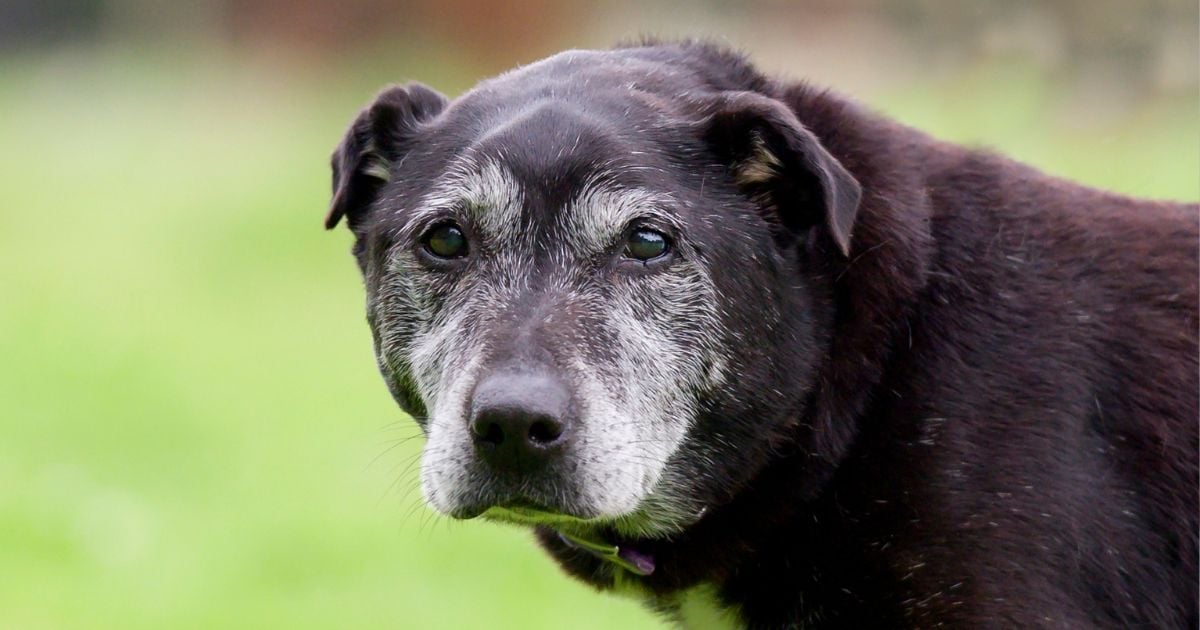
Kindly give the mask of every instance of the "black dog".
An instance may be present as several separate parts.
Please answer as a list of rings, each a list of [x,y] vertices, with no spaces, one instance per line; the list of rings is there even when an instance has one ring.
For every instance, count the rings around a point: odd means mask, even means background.
[[[428,502],[444,514],[527,523],[566,571],[598,587],[634,594],[683,624],[703,626],[715,619],[747,627],[1196,627],[1198,419],[1198,207],[1135,200],[1057,180],[998,156],[939,142],[821,90],[767,79],[737,55],[704,44],[682,43],[563,54],[488,81],[452,103],[422,85],[388,89],[356,120],[334,156],[334,197],[326,226],[347,218],[365,280],[379,366],[394,396],[428,434],[421,477]]]

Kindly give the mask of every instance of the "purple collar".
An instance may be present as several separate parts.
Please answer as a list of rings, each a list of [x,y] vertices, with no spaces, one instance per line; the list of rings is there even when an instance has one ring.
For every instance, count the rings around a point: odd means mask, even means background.
[[[654,573],[655,567],[654,559],[651,555],[629,548],[588,540],[564,533],[560,531],[558,534],[561,540],[570,547],[582,550],[596,557],[616,565],[636,575],[646,576]]]

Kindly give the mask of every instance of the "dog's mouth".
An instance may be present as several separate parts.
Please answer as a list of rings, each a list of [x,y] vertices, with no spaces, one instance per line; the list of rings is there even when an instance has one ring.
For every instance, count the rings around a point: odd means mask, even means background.
[[[616,544],[606,541],[595,524],[588,519],[566,513],[528,499],[515,499],[505,501],[484,509],[472,516],[482,516],[488,519],[549,529],[555,532],[561,541],[569,547],[582,551],[639,576],[646,576],[654,573],[655,565],[653,556],[628,544]]]
[[[479,510],[476,514],[488,519],[509,522],[526,525],[558,526],[573,526],[577,528],[590,522],[591,517],[573,513],[565,509],[550,506],[533,500],[522,498],[518,498],[498,502],[493,505]]]

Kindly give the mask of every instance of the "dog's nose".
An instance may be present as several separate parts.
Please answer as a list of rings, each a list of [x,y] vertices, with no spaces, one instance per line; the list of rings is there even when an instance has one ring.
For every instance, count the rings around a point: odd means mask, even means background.
[[[477,384],[472,400],[471,415],[471,428],[477,451],[495,469],[527,472],[551,460],[565,447],[570,435],[571,395],[565,384],[559,379],[548,374],[530,373],[499,372],[487,376]]]

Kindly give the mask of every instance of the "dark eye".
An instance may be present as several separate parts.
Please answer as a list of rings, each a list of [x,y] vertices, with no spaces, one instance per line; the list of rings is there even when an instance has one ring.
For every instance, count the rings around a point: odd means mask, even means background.
[[[423,239],[425,249],[431,254],[440,258],[459,258],[465,256],[467,252],[467,243],[466,238],[461,229],[455,224],[449,223],[436,226],[426,233]]]
[[[625,246],[624,255],[628,257],[643,261],[648,261],[659,257],[666,253],[668,246],[667,237],[657,231],[646,229],[638,229],[631,233]]]

